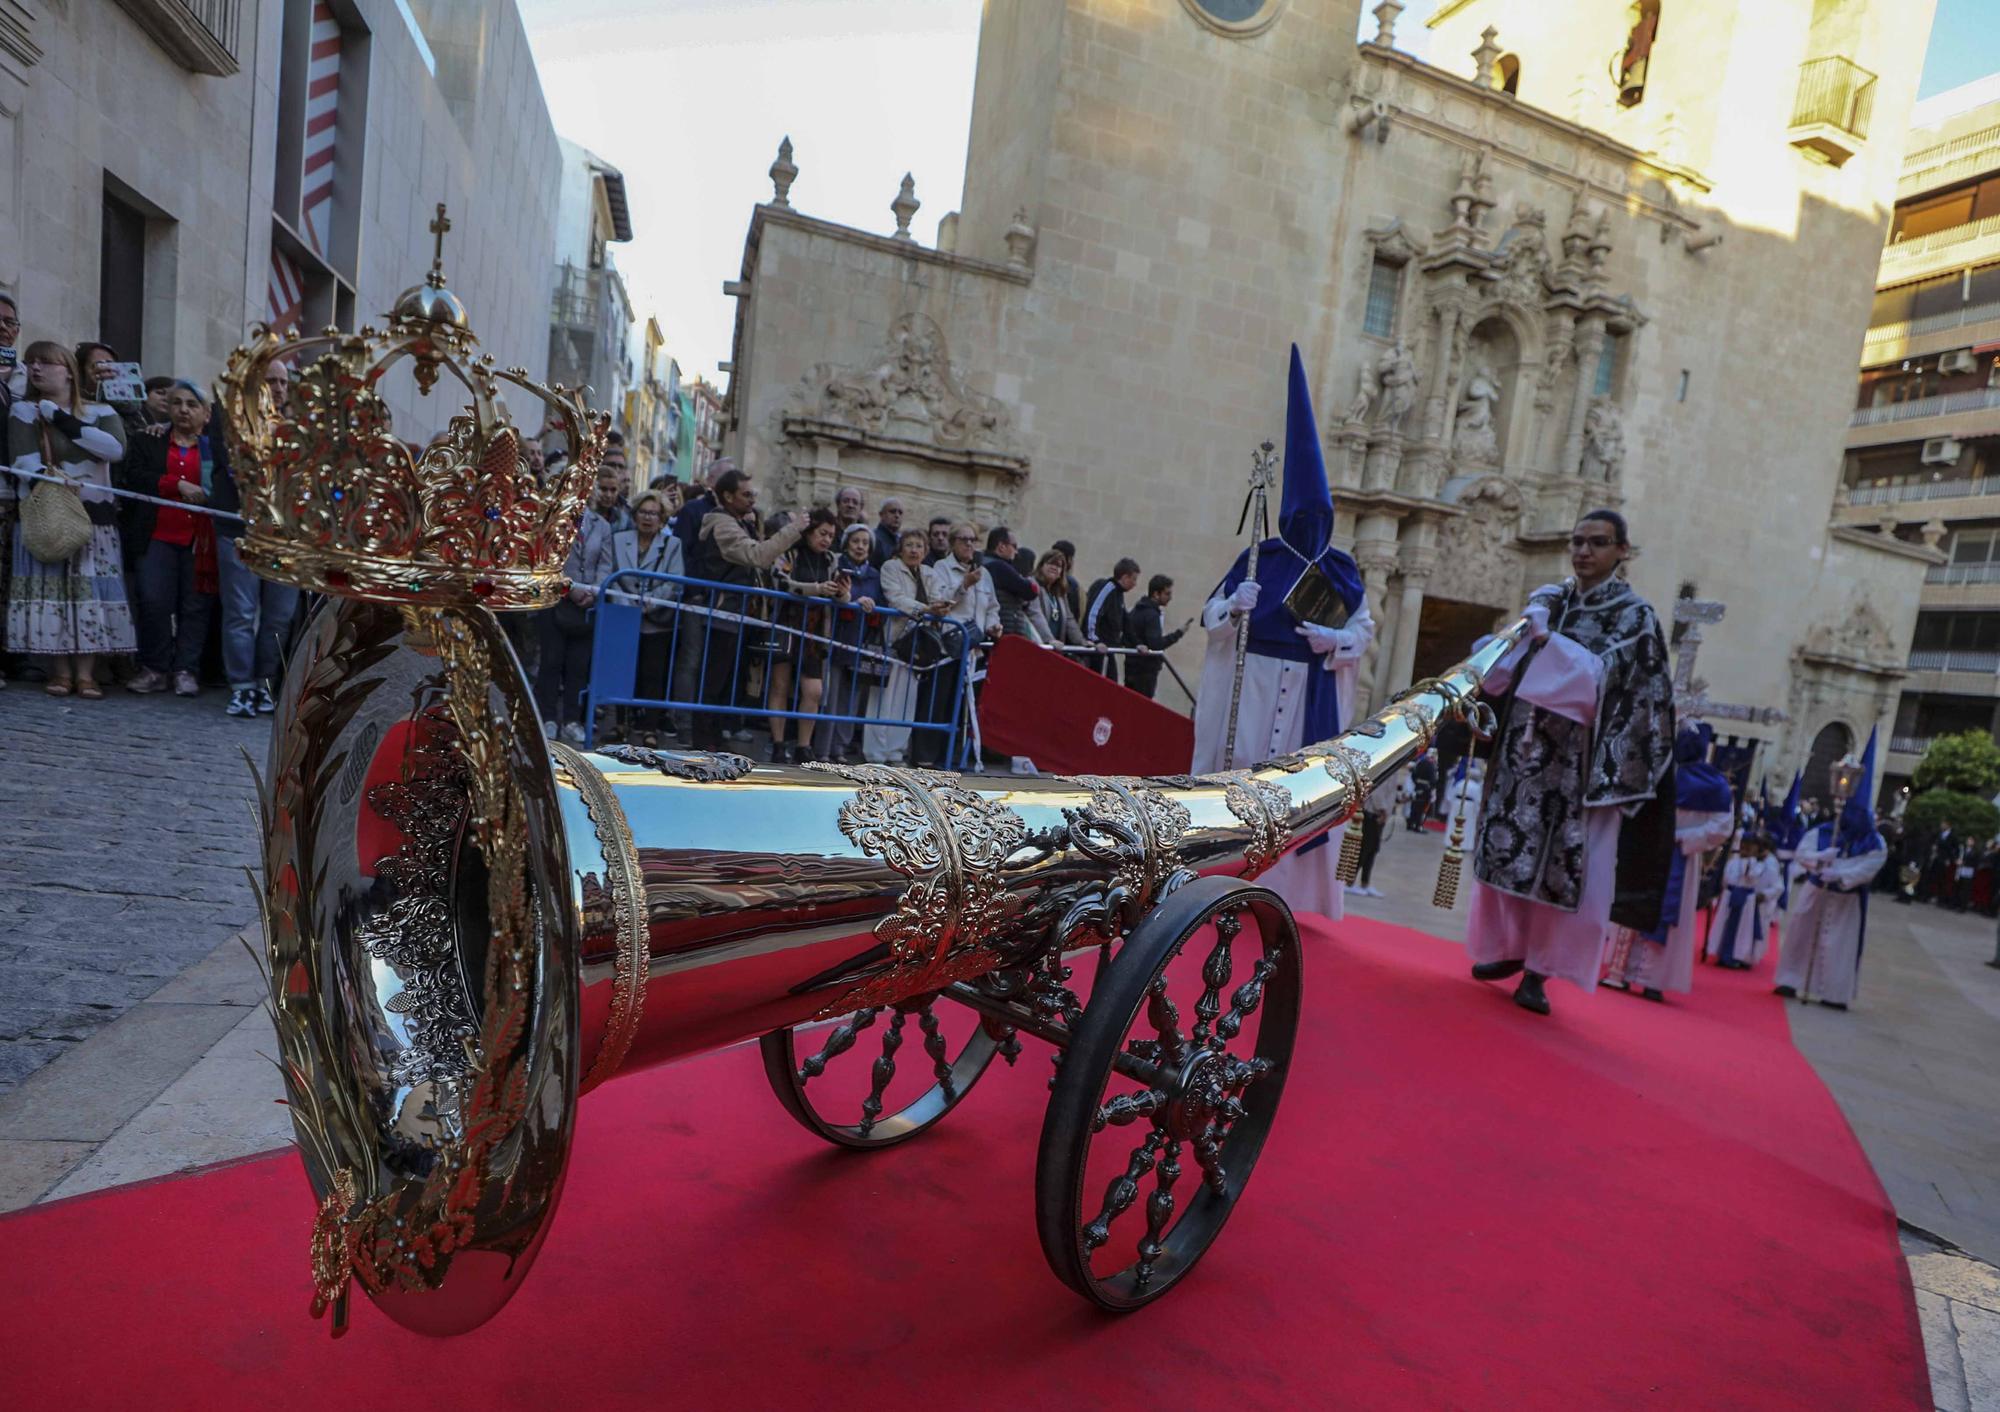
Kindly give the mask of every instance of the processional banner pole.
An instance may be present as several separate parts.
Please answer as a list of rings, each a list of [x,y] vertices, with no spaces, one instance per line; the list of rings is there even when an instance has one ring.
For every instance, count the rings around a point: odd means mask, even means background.
[[[1246,506],[1246,516],[1251,526],[1251,540],[1248,551],[1245,582],[1256,581],[1261,542],[1268,534],[1267,492],[1275,477],[1277,464],[1272,441],[1265,440],[1253,455],[1253,465],[1250,477],[1250,498]],[[1237,614],[1234,665],[1229,713],[1227,718],[1223,764],[1225,770],[1234,769],[1241,693],[1246,666],[1250,627],[1250,613]]]

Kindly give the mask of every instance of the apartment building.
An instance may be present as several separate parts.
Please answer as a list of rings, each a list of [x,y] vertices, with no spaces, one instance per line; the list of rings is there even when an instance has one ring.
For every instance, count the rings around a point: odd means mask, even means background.
[[[1969,729],[2000,730],[2000,73],[1919,104],[1913,113],[1871,324],[1865,336],[1857,400],[1847,439],[1840,517],[1852,524],[1872,524],[1943,550],[1948,560],[1927,570],[1885,771],[1892,781],[1907,778],[1932,738]]]

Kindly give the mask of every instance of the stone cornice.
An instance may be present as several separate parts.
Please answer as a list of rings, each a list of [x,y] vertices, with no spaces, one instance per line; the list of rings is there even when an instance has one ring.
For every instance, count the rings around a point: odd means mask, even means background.
[[[1920,544],[1911,543],[1889,535],[1848,525],[1834,524],[1829,527],[1829,533],[1832,538],[1867,549],[1913,560],[1928,565],[1939,565],[1947,562],[1947,555],[1941,550]]]
[[[1027,457],[986,450],[940,446],[934,442],[884,435],[842,423],[797,415],[784,415],[781,426],[787,437],[799,440],[822,440],[934,464],[953,465],[969,471],[993,471],[1020,482],[1030,474]]]
[[[0,61],[8,68],[22,70],[34,68],[42,59],[43,51],[33,38],[33,27],[38,17],[17,0],[0,0]]]
[[[1843,654],[1824,652],[1802,647],[1798,652],[1799,660],[1810,665],[1880,678],[1886,681],[1900,680],[1910,675],[1906,667],[1876,662]]]
[[[765,226],[780,226],[874,250],[881,254],[1025,286],[1032,282],[1032,268],[1020,269],[1007,264],[987,261],[952,252],[944,252],[907,240],[899,240],[805,215],[794,209],[766,203],[755,208],[747,244],[756,245]]]

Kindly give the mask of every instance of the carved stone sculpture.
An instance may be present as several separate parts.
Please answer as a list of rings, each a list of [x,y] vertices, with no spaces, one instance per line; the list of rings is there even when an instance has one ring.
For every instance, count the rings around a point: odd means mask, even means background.
[[[1400,430],[1404,419],[1416,401],[1419,376],[1415,365],[1406,348],[1400,342],[1383,353],[1377,362],[1375,370],[1378,393],[1375,405],[1375,423]]]
[[[1586,413],[1583,434],[1584,444],[1580,473],[1587,480],[1611,482],[1618,478],[1626,450],[1620,414],[1607,398],[1599,397],[1592,401]]]
[[[1016,454],[1010,414],[1000,402],[962,389],[951,366],[943,331],[924,314],[908,313],[891,325],[885,359],[871,368],[840,368],[821,363],[810,370],[795,390],[786,414],[874,435],[886,435],[953,448]]]
[[[1486,461],[1498,461],[1499,453],[1495,415],[1501,395],[1499,380],[1490,363],[1482,357],[1473,367],[1467,378],[1458,408],[1454,437],[1454,450],[1462,458]]]

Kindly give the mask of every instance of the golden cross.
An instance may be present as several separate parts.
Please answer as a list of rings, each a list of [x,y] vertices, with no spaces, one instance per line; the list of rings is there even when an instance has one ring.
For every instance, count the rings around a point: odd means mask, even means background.
[[[434,281],[442,281],[442,254],[445,234],[451,230],[452,224],[448,217],[446,204],[441,201],[437,204],[435,217],[428,227],[435,238],[433,267],[432,274]]]

